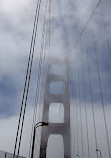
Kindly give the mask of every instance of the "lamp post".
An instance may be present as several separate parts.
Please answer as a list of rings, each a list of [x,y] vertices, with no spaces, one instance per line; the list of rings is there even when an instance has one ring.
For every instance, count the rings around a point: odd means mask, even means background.
[[[100,149],[95,149],[97,150],[95,151],[100,153],[100,158],[102,158],[102,154]]]
[[[79,154],[75,155],[80,158]]]
[[[5,153],[5,158],[7,157],[7,153]]]
[[[31,158],[33,158],[34,149],[35,137],[36,133],[36,129],[41,126],[48,126],[49,124],[50,123],[42,122],[38,122],[34,127],[33,138],[32,145]]]

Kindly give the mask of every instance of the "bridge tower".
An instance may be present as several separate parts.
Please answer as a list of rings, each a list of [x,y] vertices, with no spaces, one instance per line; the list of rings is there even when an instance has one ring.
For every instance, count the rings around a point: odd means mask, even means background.
[[[64,145],[64,158],[69,158],[71,157],[70,132],[70,106],[69,89],[68,76],[68,72],[67,61],[64,59],[62,59],[62,61],[59,59],[53,59],[51,58],[49,62],[47,75],[46,82],[45,94],[44,101],[43,113],[43,117],[42,121],[47,122],[50,120],[48,120],[49,116],[49,108],[51,103],[59,103],[63,104],[64,108],[64,122],[62,123],[51,123],[49,122],[49,126],[46,128],[42,128],[41,139],[40,154],[40,158],[46,158],[47,146],[48,139],[51,133],[52,134],[58,134],[62,136]],[[61,94],[51,94],[50,90],[50,86],[51,82],[63,82],[64,84],[64,92]],[[59,75],[57,74],[52,74],[50,71],[50,70],[53,65],[58,65],[64,67],[64,74]]]

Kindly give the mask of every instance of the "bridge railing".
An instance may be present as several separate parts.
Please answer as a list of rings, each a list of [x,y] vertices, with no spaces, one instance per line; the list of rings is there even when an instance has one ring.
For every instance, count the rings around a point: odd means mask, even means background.
[[[0,158],[13,158],[13,154],[3,151],[0,151]],[[26,157],[20,156],[18,157],[20,158],[24,158]],[[17,156],[14,157],[17,158]]]

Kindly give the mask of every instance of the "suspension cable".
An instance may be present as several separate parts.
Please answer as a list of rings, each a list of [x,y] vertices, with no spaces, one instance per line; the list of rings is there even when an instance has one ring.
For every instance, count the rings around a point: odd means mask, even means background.
[[[71,53],[66,55],[68,56],[68,57],[72,54],[74,49],[77,45],[82,35],[90,22],[97,9],[101,2],[101,0],[99,0],[96,5],[90,16],[85,25],[81,31],[78,37],[75,42],[74,42],[72,47],[69,52]]]
[[[74,158],[75,156],[75,146],[76,148],[75,141],[75,129],[74,124],[76,123],[73,123],[73,127],[74,135]],[[73,118],[74,122],[76,119],[74,117],[74,105],[76,105],[76,101],[73,101]],[[72,74],[71,72],[72,75],[72,79],[74,83],[74,78],[75,70],[75,61],[74,63],[74,67],[73,65],[74,71]],[[74,86],[70,86],[72,87],[72,96],[74,96]],[[76,99],[74,98],[73,98],[74,100]]]
[[[89,137],[88,124],[87,115],[86,102],[85,88],[85,84],[84,71],[84,67],[83,60],[82,61],[82,80],[83,84],[82,82],[83,88],[83,96],[85,109],[85,117],[86,127],[87,141],[88,153],[88,157],[90,158],[90,154],[89,145]],[[81,58],[83,59],[83,57]]]
[[[111,60],[111,49],[108,37],[107,36],[107,31],[104,17],[102,9],[102,5],[101,7],[102,4],[100,2],[100,6],[101,14],[103,19],[103,23],[104,27],[103,25],[104,29],[104,33],[106,38],[106,43],[108,48],[108,52]]]
[[[22,121],[21,126],[20,135],[18,147],[17,156],[19,156],[20,147],[21,143],[22,134],[24,122],[26,108],[28,95],[30,82],[31,75],[32,69],[33,58],[34,54],[35,44],[37,29],[38,23],[40,8],[41,0],[37,3],[37,10],[36,15],[37,13],[36,19],[35,30],[33,40],[32,47],[31,52],[32,50],[31,60],[29,73],[29,77],[28,80],[26,93],[25,102],[23,113]]]
[[[95,145],[96,149],[98,149],[97,140],[96,127],[95,119],[94,106],[93,102],[92,89],[91,80],[90,67],[89,58],[89,54],[87,46],[87,39],[86,32],[85,30],[85,35],[86,39],[85,37],[86,41],[86,50],[88,65],[88,69],[89,83],[90,92],[91,104],[92,109],[93,121],[94,131],[95,141]],[[97,158],[98,158],[98,152],[96,152],[97,156]],[[81,54],[82,54],[82,53],[81,52]],[[82,59],[82,56],[81,57]]]
[[[36,88],[37,86],[36,90],[35,103],[33,118],[32,129],[31,139],[32,138],[34,126],[35,125],[36,117],[37,107],[39,99],[40,85],[40,81],[42,76],[41,72],[42,74],[41,70],[42,72],[43,58],[43,54],[44,44],[44,40],[46,32],[45,31],[46,18],[44,15],[43,29],[41,46],[40,57],[39,64],[38,73],[37,84]],[[30,142],[30,147],[29,154],[30,156],[31,145],[32,139]],[[45,54],[44,55],[45,57]]]
[[[29,156],[30,158],[31,146],[33,132],[34,127],[36,119],[37,106],[39,97],[40,85],[41,74],[42,64],[43,60],[42,62],[43,58],[42,60],[43,56],[44,43],[45,31],[46,17],[45,16],[46,10],[45,8],[44,17],[43,28],[42,35],[42,39],[41,46],[40,55],[39,66],[38,71],[37,84],[36,88],[35,103],[34,109],[33,120],[32,127],[31,138],[30,145]]]
[[[97,72],[98,78],[100,90],[100,94],[102,106],[104,120],[106,135],[108,150],[109,158],[111,158],[110,147],[109,138],[107,124],[106,116],[105,111],[104,102],[102,89],[101,78],[100,73],[98,60],[97,55],[97,51],[96,44],[95,35],[93,32],[94,46],[95,57]],[[93,31],[94,33],[94,30]]]
[[[75,100],[76,108],[76,125],[77,139],[77,153],[79,156],[79,142],[78,129],[78,111],[77,104],[77,100]],[[75,84],[75,93],[77,99],[77,86]],[[75,66],[77,63],[77,61],[75,61]],[[75,75],[76,77],[76,73],[75,71]],[[76,66],[74,67],[76,68]],[[76,71],[76,69],[74,70]]]
[[[47,23],[46,17],[47,15],[47,0],[46,1],[44,15],[43,29],[42,34],[42,39],[41,46],[40,57],[39,66],[38,70],[39,68],[37,83],[36,95],[35,100],[35,107],[33,116],[32,131],[31,136],[32,138],[33,132],[33,127],[35,123],[36,119],[37,105],[39,100],[40,88],[40,84],[41,86],[40,82],[42,75],[42,66],[45,59],[45,55],[46,51],[44,54],[44,49],[46,44],[46,40],[47,34],[46,33],[47,29],[46,31],[47,27],[46,25]],[[29,156],[30,156],[31,146],[32,139],[31,138],[30,144]]]
[[[35,17],[34,20],[34,24],[33,29],[31,43],[30,50],[28,62],[26,74],[25,83],[23,93],[21,107],[20,111],[18,124],[16,138],[15,142],[14,151],[13,157],[15,157],[15,156],[17,145],[18,138],[20,126],[21,118],[23,109],[24,97],[25,99],[26,86],[27,84],[29,71],[30,67],[30,63],[33,59],[32,58],[32,50],[34,38],[36,23],[38,10],[39,2],[39,0],[37,2]]]
[[[51,40],[50,38],[52,37],[50,37],[51,31],[50,21],[51,19],[51,0],[49,0],[49,12],[48,10],[49,14],[49,19],[48,23],[49,27],[49,40],[48,38],[49,44],[49,56],[50,54],[50,46],[51,42],[50,44]]]
[[[79,62],[80,64],[79,59],[79,50],[78,53],[77,59],[78,65],[78,97],[79,101],[80,113],[80,122],[81,134],[82,148],[82,158],[84,158],[84,154],[83,143],[83,132],[82,119],[81,107],[80,102],[80,87],[79,83],[80,79],[79,74],[80,76],[79,69]]]

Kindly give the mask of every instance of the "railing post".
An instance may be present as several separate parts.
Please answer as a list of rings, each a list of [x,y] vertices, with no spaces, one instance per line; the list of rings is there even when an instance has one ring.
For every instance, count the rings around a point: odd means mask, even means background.
[[[7,157],[7,153],[5,153],[5,158]]]

